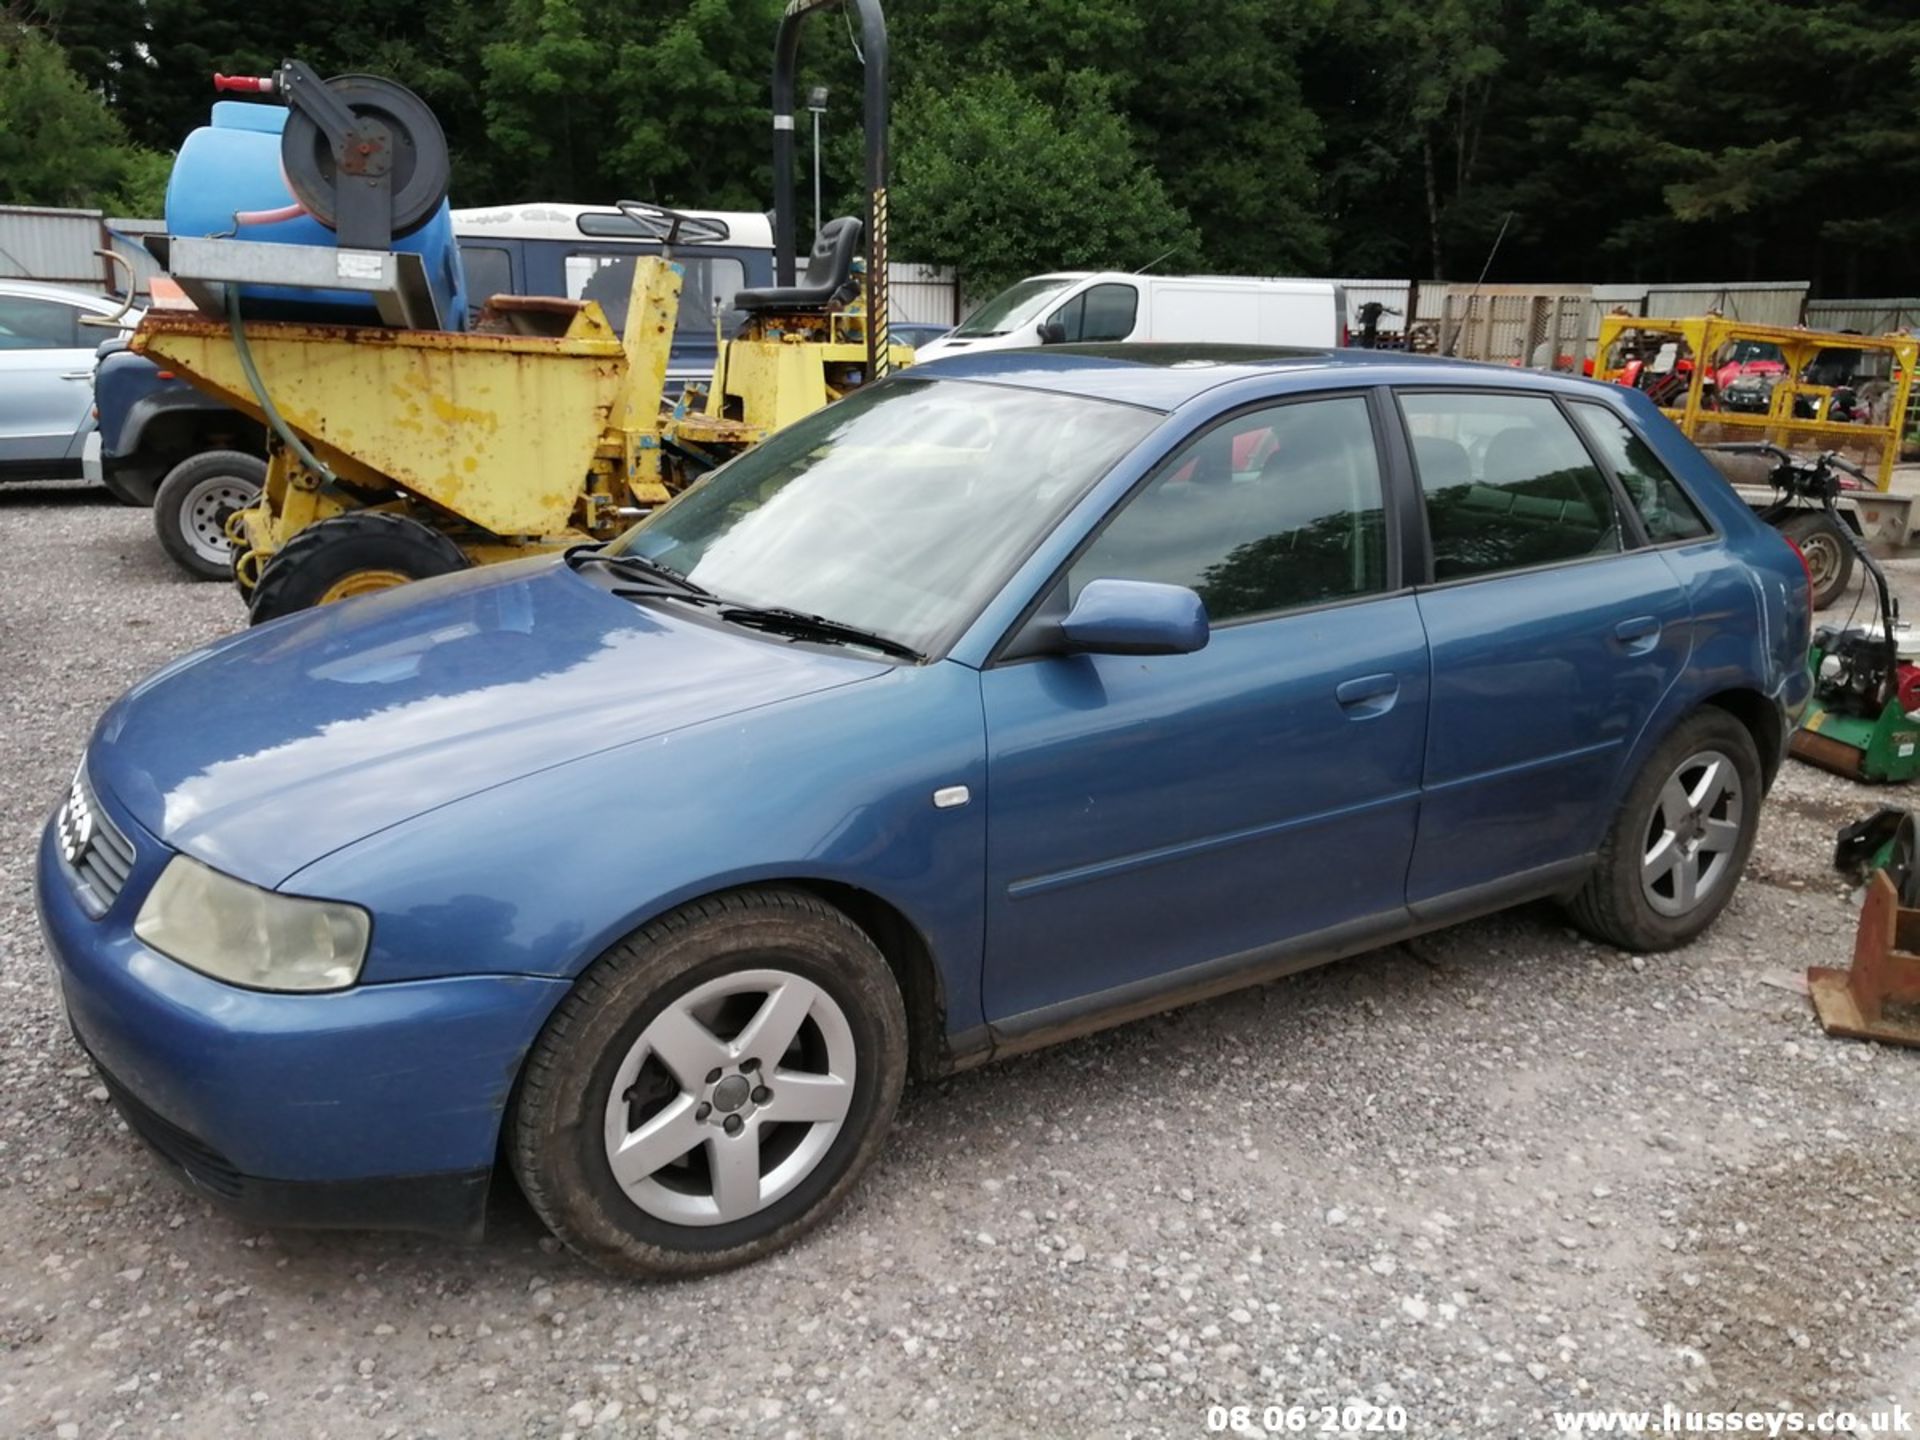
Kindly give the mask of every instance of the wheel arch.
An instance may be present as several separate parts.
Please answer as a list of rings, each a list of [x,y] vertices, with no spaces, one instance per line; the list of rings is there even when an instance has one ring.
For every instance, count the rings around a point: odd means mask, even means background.
[[[1764,791],[1770,789],[1784,761],[1786,734],[1778,703],[1753,685],[1723,684],[1718,688],[1684,694],[1679,687],[1669,692],[1662,705],[1644,726],[1619,772],[1605,816],[1609,817],[1624,800],[1653,751],[1690,717],[1710,708],[1730,715],[1745,728],[1754,741],[1759,756]],[[1612,822],[1607,817],[1601,821],[1602,829]]]
[[[1717,708],[1731,715],[1744,726],[1752,737],[1759,753],[1764,784],[1770,789],[1783,761],[1785,737],[1782,718],[1774,702],[1758,691],[1748,688],[1730,688],[1705,696],[1695,709]]]
[[[917,1078],[926,1078],[951,1069],[953,1058],[947,1036],[945,987],[931,946],[923,932],[903,911],[876,893],[842,882],[803,878],[781,882],[806,891],[844,913],[868,936],[887,962],[901,988],[908,1019],[910,1072]]]
[[[899,984],[908,1019],[909,1067],[914,1078],[929,1078],[949,1072],[970,1057],[953,1044],[947,1033],[948,991],[932,945],[923,928],[894,902],[871,890],[844,881],[812,874],[775,871],[734,877],[705,888],[674,893],[624,921],[619,932],[598,949],[587,953],[570,977],[576,981],[600,954],[623,938],[681,909],[733,895],[766,890],[799,890],[837,910],[853,922],[877,948]]]

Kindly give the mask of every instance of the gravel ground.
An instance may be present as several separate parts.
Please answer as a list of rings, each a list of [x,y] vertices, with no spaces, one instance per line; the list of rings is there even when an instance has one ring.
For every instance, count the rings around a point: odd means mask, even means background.
[[[491,1236],[477,1248],[406,1237],[261,1233],[235,1225],[173,1185],[117,1119],[54,1011],[29,897],[32,842],[101,707],[136,677],[243,619],[227,587],[186,582],[160,554],[146,518],[77,485],[0,489],[0,1153],[0,1434],[124,1436],[1155,1435],[1204,1435],[1209,1404],[1400,1404],[1412,1436],[1549,1435],[1555,1407],[1920,1407],[1920,1054],[1824,1039],[1792,982],[1806,964],[1848,955],[1854,914],[1828,864],[1834,828],[1885,797],[1791,763],[1768,805],[1751,874],[1714,932],[1686,950],[1642,961],[1577,939],[1548,907],[1533,907],[911,1092],[889,1152],[842,1215],[793,1252],[716,1280],[650,1289],[603,1280],[558,1251],[511,1192],[497,1198]]]

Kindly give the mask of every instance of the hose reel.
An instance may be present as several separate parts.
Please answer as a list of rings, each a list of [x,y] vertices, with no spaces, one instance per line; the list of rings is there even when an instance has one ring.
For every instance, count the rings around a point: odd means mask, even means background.
[[[383,250],[427,223],[445,198],[450,180],[450,160],[444,134],[431,109],[407,87],[381,77],[351,73],[323,80],[304,61],[288,60],[273,75],[261,77],[214,75],[216,90],[278,95],[290,110],[281,138],[283,176],[299,205],[316,220],[337,233],[342,248]]]

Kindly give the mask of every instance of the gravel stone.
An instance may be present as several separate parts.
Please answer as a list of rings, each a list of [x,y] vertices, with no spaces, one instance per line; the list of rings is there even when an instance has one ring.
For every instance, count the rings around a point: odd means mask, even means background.
[[[1573,934],[1551,906],[1532,906],[909,1091],[887,1152],[843,1213],[790,1253],[704,1282],[639,1288],[593,1274],[551,1243],[505,1183],[480,1246],[385,1234],[261,1233],[175,1186],[118,1117],[55,1010],[30,898],[34,845],[101,710],[144,673],[244,623],[230,588],[187,581],[158,550],[147,515],[65,484],[0,486],[0,1433],[30,1436],[500,1437],[1201,1435],[1210,1404],[1403,1404],[1412,1436],[1549,1435],[1554,1406],[1863,1409],[1920,1397],[1913,1176],[1920,1173],[1920,1054],[1826,1039],[1791,982],[1810,963],[1846,963],[1855,911],[1828,864],[1837,826],[1904,797],[1788,763],[1769,800],[1748,876],[1719,925],[1695,944],[1639,965]],[[1900,563],[1899,582],[1920,614],[1920,564]]]

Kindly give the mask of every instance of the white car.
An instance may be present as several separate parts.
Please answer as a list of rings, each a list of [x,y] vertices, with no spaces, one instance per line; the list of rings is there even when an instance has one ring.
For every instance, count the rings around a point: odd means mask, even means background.
[[[93,432],[92,379],[96,346],[130,329],[139,319],[138,311],[127,312],[122,326],[82,325],[83,318],[108,319],[123,311],[122,301],[82,290],[23,280],[0,279],[0,480],[80,477],[86,443]]]
[[[979,307],[951,333],[918,348],[915,360],[923,362],[960,354],[1060,343],[1169,342],[1329,348],[1344,344],[1345,300],[1343,288],[1331,281],[1223,276],[1165,276],[1107,272],[1056,272],[1020,280]]]

